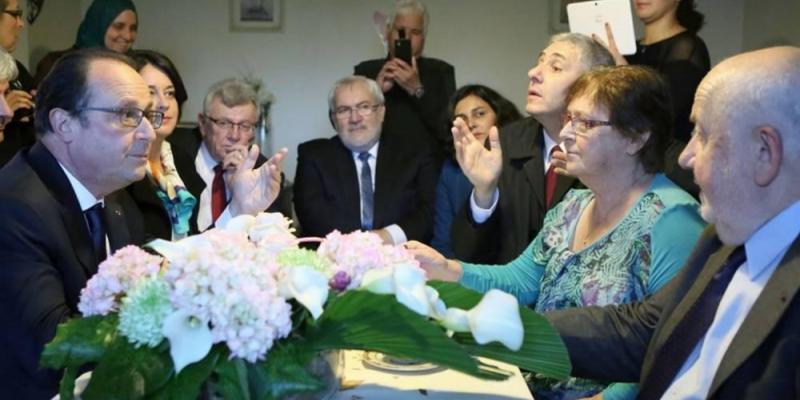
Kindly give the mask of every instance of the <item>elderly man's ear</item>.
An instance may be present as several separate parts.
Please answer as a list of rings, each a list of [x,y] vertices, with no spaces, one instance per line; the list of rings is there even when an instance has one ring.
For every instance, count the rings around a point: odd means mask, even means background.
[[[59,140],[65,143],[70,143],[75,139],[74,134],[81,131],[81,129],[76,129],[76,124],[80,124],[80,116],[74,117],[67,111],[60,108],[54,108],[50,110],[49,116],[52,132],[54,134],[59,138]]]
[[[783,158],[783,146],[780,132],[772,126],[763,126],[756,129],[756,136],[758,148],[758,154],[755,167],[755,183],[760,186],[767,186],[778,176]]]

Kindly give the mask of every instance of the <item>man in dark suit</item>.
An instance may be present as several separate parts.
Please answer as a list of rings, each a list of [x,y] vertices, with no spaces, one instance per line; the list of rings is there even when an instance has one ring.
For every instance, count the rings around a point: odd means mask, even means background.
[[[335,84],[329,95],[329,116],[338,135],[329,139],[317,139],[298,145],[298,161],[294,189],[294,202],[297,215],[304,234],[310,236],[323,236],[336,229],[345,233],[356,230],[374,231],[387,243],[398,244],[410,239],[427,241],[432,233],[434,190],[438,174],[434,161],[430,153],[399,137],[381,134],[381,123],[384,117],[383,93],[375,81],[359,76],[351,76],[342,79]]]
[[[447,103],[455,91],[454,67],[444,61],[422,56],[429,18],[426,8],[416,0],[397,0],[393,13],[385,30],[388,52],[387,58],[375,59],[362,62],[355,67],[354,74],[368,77],[377,81],[384,93],[386,110],[383,131],[385,135],[399,135],[405,139],[413,138],[430,149],[437,158],[441,158],[443,143],[449,142],[449,134],[445,129]],[[410,40],[411,58],[410,62],[405,62],[395,54],[395,42],[400,36]]]
[[[24,150],[0,171],[0,258],[0,354],[0,383],[4,397],[18,399],[48,399],[57,393],[58,375],[55,371],[39,369],[39,359],[43,346],[53,338],[58,324],[78,314],[79,295],[105,255],[125,245],[139,243],[143,233],[136,217],[128,215],[135,207],[120,188],[144,177],[147,153],[163,114],[152,110],[148,87],[133,67],[132,61],[123,55],[99,50],[85,50],[71,53],[61,60],[40,87],[37,99],[36,122],[41,139],[28,150]]]
[[[192,130],[177,129],[167,140],[171,143],[177,171],[187,188],[198,199],[190,223],[193,233],[205,230],[217,224],[223,224],[231,218],[241,214],[255,214],[262,211],[279,212],[291,218],[291,195],[282,190],[281,162],[287,151],[283,148],[268,161],[253,143],[260,114],[257,92],[253,85],[241,79],[229,78],[213,84],[209,89],[203,104],[203,112],[198,115],[198,129]],[[135,196],[141,204],[144,188],[135,189]],[[153,207],[162,207],[159,199],[149,196]],[[167,227],[159,230],[166,234],[170,231]]]
[[[507,263],[519,256],[540,230],[547,210],[558,202],[568,190],[579,184],[575,178],[556,175],[551,163],[553,153],[562,149],[558,146],[567,91],[574,81],[587,70],[596,66],[613,65],[613,59],[607,50],[587,36],[576,34],[560,34],[551,38],[549,45],[540,53],[538,62],[528,73],[529,80],[526,111],[532,116],[505,126],[499,135],[496,128],[491,129],[489,135],[490,149],[484,148],[484,143],[475,140],[462,120],[455,121],[453,132],[458,162],[474,188],[469,201],[454,218],[451,235],[455,257],[460,260],[483,263]]]
[[[680,157],[681,166],[692,169],[700,191],[702,217],[713,224],[701,237],[684,269],[663,289],[643,302],[609,308],[592,308],[565,310],[547,315],[563,337],[574,365],[573,375],[612,381],[640,381],[640,398],[773,399],[797,399],[800,393],[800,202],[800,110],[797,106],[797,94],[800,89],[800,47],[776,47],[735,56],[715,66],[698,87],[692,111],[695,133]]]

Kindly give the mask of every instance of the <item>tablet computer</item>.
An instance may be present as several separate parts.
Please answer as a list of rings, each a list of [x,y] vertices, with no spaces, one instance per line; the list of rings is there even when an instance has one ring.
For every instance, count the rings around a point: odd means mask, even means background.
[[[626,55],[634,54],[636,50],[636,42],[630,0],[594,0],[567,4],[567,15],[571,32],[589,35],[595,34],[606,43],[607,37],[604,24],[608,22],[611,26],[612,32],[618,48],[621,54]]]

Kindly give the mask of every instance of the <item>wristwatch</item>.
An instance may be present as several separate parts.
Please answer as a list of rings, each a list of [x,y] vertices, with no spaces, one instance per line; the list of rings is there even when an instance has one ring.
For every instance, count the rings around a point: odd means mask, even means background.
[[[414,92],[413,95],[415,98],[420,99],[424,96],[425,93],[424,86],[420,85]]]

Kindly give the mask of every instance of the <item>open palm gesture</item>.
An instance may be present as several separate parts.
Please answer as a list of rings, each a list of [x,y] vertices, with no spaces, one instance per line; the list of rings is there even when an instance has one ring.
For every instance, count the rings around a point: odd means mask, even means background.
[[[482,141],[476,139],[465,122],[461,118],[457,118],[454,122],[452,130],[455,148],[456,158],[462,170],[475,189],[476,202],[485,209],[496,188],[499,177],[502,170],[502,152],[499,140],[498,130],[494,126],[490,128],[488,136],[489,148],[487,149]]]

